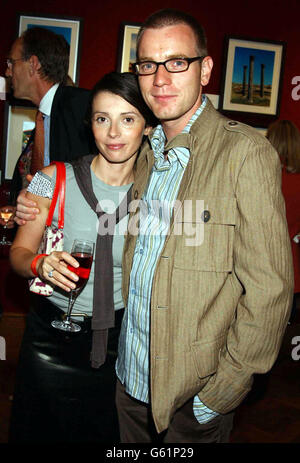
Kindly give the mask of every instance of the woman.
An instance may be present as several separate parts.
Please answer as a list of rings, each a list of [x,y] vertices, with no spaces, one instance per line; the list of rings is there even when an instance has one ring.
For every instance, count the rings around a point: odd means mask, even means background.
[[[297,237],[300,232],[300,132],[294,123],[288,120],[278,120],[269,126],[266,136],[277,151],[280,157],[282,165],[282,191],[285,199],[287,220],[292,247],[294,270],[294,297],[292,311],[291,322],[297,314],[297,306],[299,311],[300,293],[300,245],[297,241]]]
[[[83,321],[75,321],[82,326],[80,333],[67,334],[53,328],[50,323],[54,318],[61,319],[67,308],[68,294],[76,285],[78,277],[67,266],[77,267],[78,263],[69,253],[74,239],[88,239],[100,246],[107,237],[98,232],[98,216],[90,205],[91,197],[98,201],[103,212],[113,213],[119,205],[130,198],[128,193],[134,178],[134,167],[144,135],[148,133],[153,122],[153,117],[140,94],[135,76],[129,73],[110,73],[98,82],[91,93],[90,121],[99,155],[85,157],[71,164],[66,164],[66,187],[64,241],[64,251],[37,258],[37,250],[41,241],[55,183],[56,167],[52,164],[36,174],[28,188],[28,196],[37,203],[40,213],[35,221],[20,227],[11,249],[10,258],[14,270],[26,278],[33,278],[31,263],[35,262],[35,269],[40,278],[55,285],[55,291],[51,297],[34,296],[21,349],[11,421],[10,442],[118,442],[118,427],[114,401],[115,374],[114,368],[119,330],[124,306],[121,295],[123,234],[127,224],[127,207],[114,231],[113,240],[105,261],[102,254],[96,254],[88,282],[76,300],[72,314],[84,313]],[[100,306],[100,328],[108,337],[107,348],[92,347],[91,321],[93,312]],[[89,357],[92,349],[92,358],[93,370]],[[54,217],[57,224],[57,210]]]

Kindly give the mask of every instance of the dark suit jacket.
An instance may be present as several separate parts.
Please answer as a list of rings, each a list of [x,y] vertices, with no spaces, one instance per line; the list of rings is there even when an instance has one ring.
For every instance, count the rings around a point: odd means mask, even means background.
[[[62,161],[66,162],[91,153],[96,151],[93,138],[91,131],[84,122],[89,99],[90,91],[85,89],[67,86],[59,86],[54,97],[51,111],[50,134],[50,161]],[[16,164],[11,185],[11,202],[14,203],[20,190],[22,189],[22,177],[20,171],[20,162],[25,152],[29,149],[29,145],[33,142],[34,131],[24,150],[20,156]]]

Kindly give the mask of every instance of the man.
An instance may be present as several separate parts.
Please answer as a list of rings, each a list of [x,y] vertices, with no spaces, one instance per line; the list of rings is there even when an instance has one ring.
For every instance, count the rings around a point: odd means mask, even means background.
[[[90,153],[94,146],[92,138],[84,122],[89,96],[88,90],[65,85],[68,78],[69,56],[69,46],[63,36],[54,33],[47,29],[35,27],[27,30],[13,43],[7,63],[6,77],[10,79],[13,92],[15,98],[29,100],[37,106],[43,115],[44,142],[42,160],[33,168],[35,133],[33,134],[17,163],[13,176],[11,196],[14,202],[20,190],[28,185],[27,174],[33,174],[36,168],[46,166],[52,161],[67,161]],[[23,203],[30,205],[23,196]]]
[[[212,58],[208,56],[203,28],[191,16],[169,9],[157,12],[146,21],[138,36],[136,70],[144,99],[161,123],[150,136],[150,145],[145,145],[139,158],[133,193],[136,200],[140,200],[140,233],[135,237],[134,228],[137,223],[135,214],[129,219],[133,227],[125,245],[123,291],[126,308],[119,343],[119,352],[116,370],[119,379],[116,396],[122,442],[148,442],[159,439],[165,442],[228,442],[232,423],[233,412],[250,390],[254,374],[268,372],[276,359],[288,318],[292,292],[292,266],[283,199],[280,190],[280,164],[277,154],[268,142],[256,130],[221,116],[202,93],[203,87],[208,84],[213,66]],[[160,214],[155,213],[157,200],[161,201]],[[202,200],[204,207],[200,214],[198,200]]]

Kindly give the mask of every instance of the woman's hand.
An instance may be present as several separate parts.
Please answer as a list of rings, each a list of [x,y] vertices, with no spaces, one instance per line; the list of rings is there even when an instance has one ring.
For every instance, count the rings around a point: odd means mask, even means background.
[[[57,286],[68,292],[76,288],[76,283],[78,280],[78,276],[67,268],[70,266],[77,268],[79,264],[70,254],[65,251],[60,252],[54,251],[48,256],[46,256],[40,259],[37,264],[37,271],[40,278],[46,281],[48,281]]]

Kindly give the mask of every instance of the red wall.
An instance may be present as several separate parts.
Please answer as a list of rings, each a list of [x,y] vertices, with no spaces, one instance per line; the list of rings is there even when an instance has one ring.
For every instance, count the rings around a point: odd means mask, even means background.
[[[80,67],[80,86],[90,89],[103,73],[108,72],[115,69],[117,58],[119,28],[122,21],[140,23],[152,12],[163,7],[173,7],[181,9],[193,14],[203,25],[207,34],[209,52],[214,61],[214,71],[207,92],[219,94],[222,64],[223,41],[226,34],[247,36],[256,39],[281,40],[287,42],[287,50],[283,85],[280,118],[292,119],[300,129],[300,99],[296,101],[292,99],[292,90],[295,86],[291,83],[293,76],[300,76],[300,57],[299,48],[300,36],[299,29],[300,7],[300,0],[243,0],[231,0],[227,2],[221,2],[214,0],[207,2],[198,2],[194,0],[175,0],[163,2],[156,0],[129,0],[125,1],[111,0],[107,2],[99,0],[46,0],[42,2],[34,0],[1,0],[0,59],[0,75],[4,75],[5,71],[4,63],[11,44],[16,36],[17,19],[17,13],[55,14],[59,15],[80,17],[84,18],[82,48]],[[4,103],[0,100],[0,142],[2,137]]]

